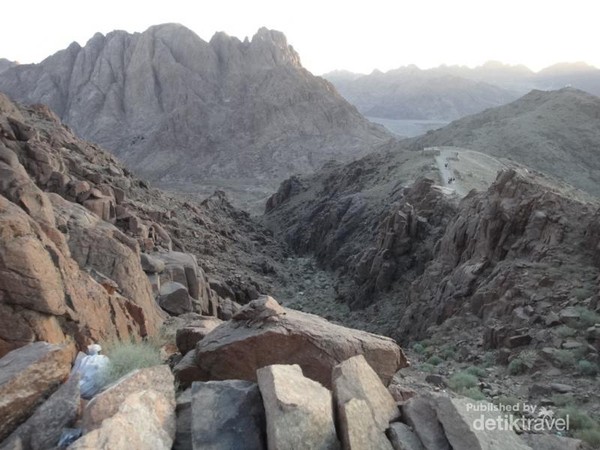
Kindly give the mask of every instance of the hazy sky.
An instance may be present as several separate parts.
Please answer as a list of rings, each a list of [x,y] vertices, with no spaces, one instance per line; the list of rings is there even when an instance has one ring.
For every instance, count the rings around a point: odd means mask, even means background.
[[[305,67],[317,75],[337,68],[368,73],[376,68],[386,70],[409,64],[425,68],[444,64],[478,65],[488,60],[498,60],[513,64],[522,63],[536,70],[559,61],[585,61],[600,68],[600,28],[597,21],[597,2],[593,0],[558,1],[554,0],[387,0],[308,0],[292,2],[281,0],[205,1],[161,0],[134,1],[130,0],[5,0],[0,10],[3,18],[0,28],[0,56],[23,63],[36,62],[76,41],[83,45],[97,31],[105,33],[119,28],[130,32],[142,31],[152,25],[167,22],[178,22],[188,27],[207,41],[217,30],[241,38],[252,36],[261,25],[282,31],[300,55]]]

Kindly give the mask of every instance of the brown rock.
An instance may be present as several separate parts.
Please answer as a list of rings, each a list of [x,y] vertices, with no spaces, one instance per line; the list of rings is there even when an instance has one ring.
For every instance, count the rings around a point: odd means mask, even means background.
[[[178,382],[184,386],[189,386],[193,382],[205,378],[205,375],[197,365],[195,360],[196,356],[195,349],[185,354],[181,360],[176,365],[173,369],[173,373]]]
[[[262,368],[257,371],[258,384],[262,395],[266,416],[268,449],[279,450],[296,448],[302,443],[302,448],[321,449],[339,449],[339,443],[337,438],[332,415],[333,411],[331,393],[320,384],[303,376],[300,366],[296,365],[274,365]]]
[[[0,441],[7,437],[26,417],[32,413],[35,405],[58,385],[68,377],[74,355],[74,347],[70,344],[54,345],[43,342],[35,342],[10,352],[0,360]]]
[[[392,450],[392,446],[386,436],[373,416],[370,406],[365,400],[354,398],[338,406],[339,422],[340,426],[338,430],[341,435],[342,444],[344,449],[353,450]]]
[[[224,322],[214,317],[207,317],[202,320],[191,324],[191,325],[178,329],[176,333],[176,344],[181,354],[184,355],[195,348],[197,343],[218,326]]]
[[[133,393],[137,393],[149,390],[155,391],[166,399],[172,399],[174,406],[174,379],[169,367],[164,365],[141,369],[135,371],[122,378],[93,398],[88,404],[84,411],[82,420],[83,424],[83,428],[89,431],[99,428],[104,420],[111,417],[117,413],[124,398]]]
[[[45,401],[26,422],[21,425],[7,438],[6,442],[14,442],[19,441],[23,448],[34,450],[44,450],[56,447],[58,443],[64,428],[72,426],[78,416],[81,402],[79,384],[79,375],[73,376]]]
[[[123,450],[136,449],[171,450],[176,430],[175,415],[175,401],[173,389],[169,394],[152,389],[144,389],[138,391],[123,393],[124,397],[118,399],[115,412],[101,423],[99,428],[93,429],[67,448],[71,449]]]
[[[401,349],[391,339],[361,331],[347,328],[333,324],[317,316],[283,308],[271,297],[263,297],[248,304],[229,321],[211,332],[208,338],[199,343],[196,350],[196,363],[203,373],[202,379],[237,379],[256,380],[256,369],[273,364],[299,364],[308,377],[319,382],[327,387],[331,386],[331,371],[334,366],[351,357],[362,354],[384,383],[388,384],[394,374],[402,367],[407,366],[407,361]]]
[[[366,361],[362,354],[348,359],[334,367],[332,375],[333,395],[338,411],[342,410],[345,404],[354,399],[363,400],[366,406],[363,412],[368,416],[367,411],[371,411],[372,419],[377,428],[382,434],[389,426],[390,422],[400,417],[400,412],[393,398],[381,381],[379,377]],[[346,434],[349,425],[341,421],[340,425]]]

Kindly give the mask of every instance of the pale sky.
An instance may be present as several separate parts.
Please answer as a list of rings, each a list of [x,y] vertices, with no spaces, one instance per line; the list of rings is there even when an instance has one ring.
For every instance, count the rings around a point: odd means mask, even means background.
[[[303,65],[313,73],[320,74],[336,69],[367,73],[376,68],[383,71],[411,64],[427,69],[442,64],[478,65],[491,59],[513,64],[524,64],[536,70],[558,62],[582,61],[600,67],[600,27],[598,23],[600,4],[593,0],[546,1],[530,0],[362,0],[307,0],[294,2],[270,0],[211,0],[207,1],[157,0],[4,0],[0,9],[3,19],[0,28],[0,56],[23,63],[37,62],[76,41],[83,45],[96,32],[108,33],[116,28],[138,33],[158,23],[177,22],[186,26],[208,41],[217,30],[241,38],[251,36],[262,26],[282,31],[300,55]]]

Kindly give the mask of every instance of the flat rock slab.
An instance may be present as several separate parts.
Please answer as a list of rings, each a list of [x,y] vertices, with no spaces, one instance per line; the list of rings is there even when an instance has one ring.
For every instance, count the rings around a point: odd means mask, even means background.
[[[339,406],[338,408],[341,438],[344,450],[393,450],[392,446],[385,434],[380,428],[373,416],[370,406],[365,400],[354,398]]]
[[[466,398],[452,398],[444,396],[438,396],[434,400],[438,418],[445,430],[447,439],[455,450],[504,450],[508,449],[515,450],[532,450],[514,431],[497,429],[497,427],[479,427],[478,422],[484,423],[489,419],[496,421],[500,412],[476,411],[476,404],[485,405],[485,402],[479,402]]]
[[[240,379],[256,381],[256,369],[275,364],[299,364],[306,376],[329,388],[331,387],[331,372],[334,366],[351,357],[362,354],[386,386],[399,369],[408,365],[405,355],[397,344],[391,339],[362,331],[352,329],[333,324],[318,316],[283,308],[272,297],[261,297],[245,306],[230,321],[215,329],[199,343],[196,349],[196,363],[202,372],[200,381],[209,380]]]
[[[366,406],[365,415],[370,411],[376,426],[382,433],[389,427],[390,422],[400,417],[400,411],[395,401],[376,373],[369,365],[362,355],[358,355],[347,360],[334,367],[332,375],[333,395],[339,412],[343,409],[345,404],[353,399],[359,399],[364,401]],[[341,421],[340,426],[344,429],[349,425]]]
[[[267,438],[269,450],[285,450],[299,448],[322,450],[340,448],[334,424],[331,393],[320,384],[303,376],[301,367],[297,365],[273,365],[257,370],[258,382],[265,409],[267,425]]]
[[[153,367],[136,370],[125,376],[109,386],[90,401],[84,411],[82,420],[83,422],[83,428],[89,431],[99,428],[104,420],[111,417],[117,413],[124,399],[129,395],[133,393],[148,390],[156,391],[168,399],[172,398],[174,404],[174,378],[167,364]]]
[[[174,395],[168,396],[163,393],[153,390],[142,390],[130,394],[121,399],[118,409],[115,414],[103,421],[100,427],[86,434],[71,445],[68,449],[122,450],[141,449],[168,450],[172,448],[176,428]]]
[[[265,413],[260,392],[257,384],[252,382],[239,380],[196,382],[192,383],[192,412],[191,419],[192,449],[197,450],[228,450],[232,449],[257,450],[262,450],[266,448],[265,424]]]
[[[18,425],[32,413],[34,408],[39,401],[58,386],[68,377],[75,352],[74,347],[70,344],[54,345],[43,342],[35,342],[10,352],[0,359],[0,442],[6,438]]]

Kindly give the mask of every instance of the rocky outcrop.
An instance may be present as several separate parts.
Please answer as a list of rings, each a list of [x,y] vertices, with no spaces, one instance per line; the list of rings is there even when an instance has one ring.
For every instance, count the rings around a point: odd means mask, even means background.
[[[179,351],[183,356],[195,348],[197,343],[209,334],[210,332],[223,323],[221,320],[213,317],[200,317],[199,319],[187,323],[185,327],[176,329],[176,344]]]
[[[312,75],[301,66],[299,57],[282,33],[262,28],[249,40],[242,41],[219,32],[207,43],[180,24],[165,24],[152,27],[142,33],[129,34],[123,31],[94,35],[83,48],[75,43],[39,64],[13,67],[0,74],[0,89],[19,101],[30,103],[45,103],[79,134],[112,150],[131,167],[148,178],[164,184],[209,192],[220,184],[242,196],[246,187],[254,198],[263,197],[287,176],[295,173],[312,171],[330,159],[346,160],[364,154],[390,137],[386,132],[368,122],[338,94],[329,82]],[[103,197],[91,201],[99,211],[109,207]]]
[[[195,352],[196,376],[198,380],[213,380],[235,379],[256,380],[256,370],[267,365],[278,364],[299,364],[306,376],[321,383],[327,387],[331,386],[331,371],[334,366],[347,358],[361,354],[386,385],[395,372],[408,364],[402,351],[393,340],[372,334],[335,325],[317,316],[282,308],[272,297],[263,297],[245,306],[228,322],[216,328],[197,345]]]
[[[297,365],[272,365],[258,369],[257,374],[258,383],[265,407],[268,445],[269,449],[283,449],[294,448],[301,442],[304,447],[319,449],[340,449],[334,425],[331,392],[318,383],[303,376],[301,367]]]
[[[12,351],[0,359],[0,442],[5,438],[22,422],[32,413],[34,408],[45,396],[49,394],[68,377],[74,357],[74,348],[71,344],[54,345],[43,342],[37,342]]]

